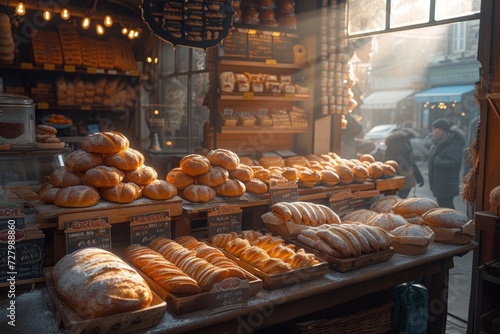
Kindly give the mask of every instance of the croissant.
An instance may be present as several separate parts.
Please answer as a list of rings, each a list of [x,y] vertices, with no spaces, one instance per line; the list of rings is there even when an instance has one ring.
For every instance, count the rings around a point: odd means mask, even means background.
[[[225,248],[225,245],[230,241],[237,238],[238,236],[236,232],[232,232],[230,233],[224,233],[218,234],[213,237],[211,241],[213,245],[219,248]]]
[[[313,254],[306,253],[301,247],[291,258],[290,261],[290,266],[294,269],[312,266],[318,263],[319,263]]]
[[[244,261],[252,265],[256,266],[261,261],[269,259],[270,257],[266,252],[265,250],[256,246],[250,246],[243,250],[244,251],[240,254],[239,258]]]
[[[273,236],[271,235],[267,235],[260,237],[253,242],[252,245],[262,248],[267,251],[268,250],[277,246],[282,245],[284,244],[284,240],[282,238]]]
[[[237,238],[230,241],[225,244],[224,249],[231,254],[237,257],[241,257],[240,256],[245,249],[251,246],[248,240],[239,238]]]

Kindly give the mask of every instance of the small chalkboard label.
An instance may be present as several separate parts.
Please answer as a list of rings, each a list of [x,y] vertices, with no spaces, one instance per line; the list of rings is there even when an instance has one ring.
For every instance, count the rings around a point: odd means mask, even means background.
[[[66,230],[65,228],[66,242],[66,253],[68,254],[82,248],[93,247],[99,248],[111,251],[111,227],[108,217],[98,217],[92,218],[65,222]]]
[[[220,282],[216,282],[209,293],[209,300],[208,304],[210,309],[215,313],[238,308],[244,307],[248,305],[249,289],[249,282],[246,278],[244,280],[232,277],[230,277]]]
[[[0,281],[5,282],[10,273],[15,272],[17,282],[18,281],[39,278],[43,276],[42,270],[45,258],[44,245],[45,240],[43,236],[39,238],[28,239],[16,242],[15,251],[9,251],[7,244],[0,244]],[[15,266],[11,265],[10,266],[11,260],[15,261]]]
[[[247,57],[247,33],[241,33],[236,30],[229,31],[229,33],[227,38],[223,42],[222,47],[224,56],[235,57]]]
[[[169,210],[162,211],[140,214],[131,216],[130,221],[130,230],[131,244],[147,245],[153,240],[159,237],[171,238],[171,227],[170,223],[171,219],[169,216]]]
[[[380,190],[369,190],[365,191],[358,191],[354,193],[352,198],[350,202],[351,209],[354,210],[365,209],[369,209],[371,205],[372,201],[372,199],[380,194]]]
[[[294,202],[298,201],[298,187],[296,182],[292,181],[283,181],[272,179],[270,183],[270,202],[271,206],[277,203],[282,202]]]
[[[353,195],[351,190],[343,190],[329,193],[329,201],[331,209],[340,216],[352,210],[351,206],[351,202]]]
[[[220,206],[209,209],[207,216],[208,229],[209,237],[222,233],[236,232],[240,232],[242,227],[242,211],[238,205],[220,205]]]

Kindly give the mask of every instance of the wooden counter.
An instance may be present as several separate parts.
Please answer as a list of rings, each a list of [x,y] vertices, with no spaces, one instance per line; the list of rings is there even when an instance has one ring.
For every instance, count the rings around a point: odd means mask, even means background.
[[[173,315],[167,312],[159,325],[146,331],[151,334],[160,333],[183,333],[191,331],[207,333],[235,333],[239,331],[247,333],[278,324],[368,295],[372,293],[389,289],[399,284],[425,277],[430,279],[429,291],[430,309],[428,333],[445,333],[447,312],[448,282],[449,269],[453,266],[453,257],[463,255],[476,248],[478,244],[474,242],[466,245],[456,245],[432,243],[424,255],[410,256],[396,254],[388,261],[345,273],[341,273],[329,270],[324,277],[274,290],[262,290],[254,297],[249,298],[248,307],[222,312],[203,310],[183,315]],[[44,285],[40,284],[34,291],[26,291],[16,296],[16,330],[20,332],[35,332],[41,328],[47,333],[58,333],[53,307]],[[0,308],[6,309],[10,303],[6,292],[0,296]]]

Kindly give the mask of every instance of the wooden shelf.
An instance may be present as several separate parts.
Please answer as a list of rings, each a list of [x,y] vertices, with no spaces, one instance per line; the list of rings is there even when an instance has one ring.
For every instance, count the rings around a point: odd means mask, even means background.
[[[273,94],[259,93],[247,92],[245,93],[237,92],[235,93],[224,93],[220,95],[220,100],[233,100],[258,101],[303,101],[311,99],[309,94],[279,94],[271,95]]]
[[[29,62],[24,62],[18,65],[14,65],[2,64],[0,67],[4,69],[16,70],[31,71],[59,72],[66,73],[90,74],[101,75],[131,76],[136,77],[140,75],[139,71],[135,70],[124,71],[115,69],[104,69],[88,67],[77,66],[69,65],[62,65],[48,64],[40,65]]]
[[[500,285],[500,277],[496,276],[493,275],[488,273],[483,270],[482,274],[482,278],[483,280],[491,282],[495,284]]]
[[[221,57],[219,65],[236,66],[251,67],[267,67],[275,69],[301,69],[305,68],[310,65],[306,63],[305,64],[283,63],[269,61],[265,61],[261,59],[256,59],[255,61],[241,60],[230,59]]]
[[[280,128],[268,127],[252,126],[246,127],[242,126],[226,127],[222,126],[220,133],[225,134],[257,134],[265,132],[271,133],[284,134],[288,134],[307,133],[309,130],[309,128]]]

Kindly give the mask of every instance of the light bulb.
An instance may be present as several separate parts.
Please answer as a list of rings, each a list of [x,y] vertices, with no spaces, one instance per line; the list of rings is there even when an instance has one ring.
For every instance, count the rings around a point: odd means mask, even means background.
[[[52,17],[52,15],[50,11],[47,10],[43,12],[43,17],[45,21],[50,21]]]
[[[90,18],[88,17],[84,17],[81,23],[81,25],[82,29],[86,30],[87,29],[90,27]]]
[[[128,33],[128,29],[125,27],[124,26],[121,30],[121,34],[123,35],[127,35]]]
[[[134,38],[138,37],[139,35],[139,31],[135,30],[134,33]]]
[[[152,58],[151,57],[147,57],[147,62],[150,63],[152,62]]]
[[[19,2],[18,5],[17,5],[15,10],[17,15],[22,16],[26,14],[26,9],[23,3],[21,2]]]
[[[113,25],[113,21],[111,16],[110,15],[106,15],[104,18],[104,22],[103,20],[105,26],[107,27],[111,27]]]
[[[132,29],[131,29],[128,34],[128,38],[131,39],[133,39],[135,36],[135,31]]]
[[[102,35],[103,35],[105,31],[102,25],[101,24],[97,24],[96,27],[96,33],[101,36]]]
[[[61,14],[61,18],[64,20],[69,20],[70,16],[70,13],[68,9],[67,8],[63,8],[65,9],[62,9]]]

